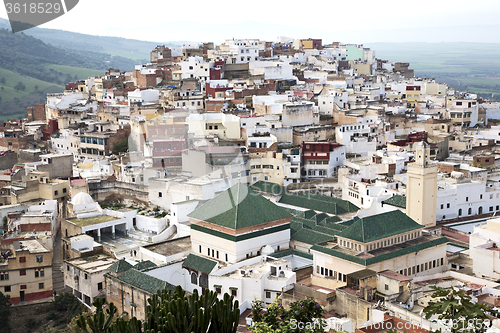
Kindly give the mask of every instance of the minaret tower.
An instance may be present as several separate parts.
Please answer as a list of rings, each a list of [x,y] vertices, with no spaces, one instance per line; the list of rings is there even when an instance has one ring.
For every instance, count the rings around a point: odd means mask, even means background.
[[[436,225],[437,191],[437,166],[429,163],[430,152],[430,148],[428,144],[422,141],[416,145],[415,162],[408,164],[406,194],[406,214],[416,222],[427,227],[432,227]]]

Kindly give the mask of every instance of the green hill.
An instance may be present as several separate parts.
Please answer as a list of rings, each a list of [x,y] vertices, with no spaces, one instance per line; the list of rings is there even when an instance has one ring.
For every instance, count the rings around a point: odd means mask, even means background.
[[[60,30],[35,27],[24,31],[25,34],[39,39],[45,43],[67,50],[72,50],[85,51],[92,50],[96,52],[108,54],[114,56],[119,56],[130,59],[139,60],[137,64],[149,61],[151,50],[160,44],[164,44],[171,47],[175,44],[169,43],[157,43],[117,37],[97,36]],[[10,29],[10,24],[8,20],[0,19],[0,28]]]
[[[2,120],[11,116],[22,117],[26,115],[26,108],[37,103],[44,103],[46,92],[62,92],[66,83],[81,79],[102,74],[110,68],[118,68],[122,70],[132,70],[138,61],[97,52],[85,51],[67,50],[55,47],[31,36],[21,33],[14,34],[6,29],[0,29],[0,116],[5,116]]]

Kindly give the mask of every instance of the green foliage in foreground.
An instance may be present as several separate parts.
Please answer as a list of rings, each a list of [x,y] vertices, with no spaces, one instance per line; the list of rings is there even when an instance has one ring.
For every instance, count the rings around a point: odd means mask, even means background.
[[[263,311],[264,306],[262,300],[256,300],[252,302],[252,316],[254,324],[251,329],[253,333],[290,333],[294,332],[309,333],[317,333],[324,332],[324,327],[322,322],[324,311],[320,305],[311,299],[307,299],[291,303],[288,311],[275,299],[273,303],[268,306],[267,311]]]
[[[11,305],[10,300],[10,296],[8,295],[4,295],[1,291],[0,294],[0,318],[2,318],[2,323],[0,326],[0,333],[10,333],[11,329],[9,320],[10,314],[10,307]]]
[[[493,324],[489,317],[494,314],[499,315],[498,311],[489,308],[487,303],[481,302],[473,303],[471,297],[467,295],[462,291],[454,288],[450,289],[446,289],[433,286],[432,289],[436,290],[431,296],[438,300],[429,302],[428,306],[423,310],[425,314],[425,318],[429,319],[434,315],[438,315],[438,320],[446,322],[452,333],[483,333]],[[443,330],[439,327],[435,332],[440,332]]]
[[[77,322],[78,327],[86,333],[147,333],[160,332],[165,333],[169,332],[202,333],[232,333],[236,332],[240,315],[238,301],[234,301],[234,297],[226,294],[222,300],[217,299],[217,293],[207,290],[205,294],[200,296],[196,290],[188,297],[179,285],[173,292],[165,289],[158,292],[149,299],[146,311],[146,319],[144,324],[135,317],[128,321],[121,318],[114,319],[117,309],[112,302],[105,314],[103,307],[105,300],[100,298],[96,299],[93,304],[96,308],[96,313],[92,316],[80,316]]]

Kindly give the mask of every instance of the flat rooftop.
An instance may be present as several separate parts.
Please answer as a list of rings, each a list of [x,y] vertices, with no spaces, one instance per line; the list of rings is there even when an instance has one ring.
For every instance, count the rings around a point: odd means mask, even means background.
[[[118,220],[118,218],[111,216],[105,215],[101,215],[99,216],[91,217],[87,218],[83,218],[79,219],[80,218],[75,218],[67,219],[67,221],[82,227],[98,224],[107,222],[115,220]]]
[[[147,246],[144,246],[144,248],[158,254],[160,254],[168,257],[168,256],[184,252],[191,250],[191,241],[190,236],[180,238],[171,240],[156,244]]]
[[[101,254],[97,255],[86,257],[77,258],[66,262],[88,273],[93,273],[105,270],[117,260],[107,255]]]
[[[23,241],[15,242],[14,244],[16,252],[17,251],[25,250],[29,250],[30,253],[44,253],[51,252],[37,240],[21,240]]]

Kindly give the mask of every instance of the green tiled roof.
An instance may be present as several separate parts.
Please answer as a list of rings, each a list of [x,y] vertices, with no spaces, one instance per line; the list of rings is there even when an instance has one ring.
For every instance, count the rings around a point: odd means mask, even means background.
[[[313,210],[308,210],[303,212],[303,216],[302,217],[306,219],[310,219],[314,217],[316,214],[317,213]]]
[[[233,229],[238,229],[257,225],[269,222],[288,218],[293,216],[289,213],[263,197],[245,185],[239,183],[225,191],[203,205],[195,209],[189,216],[193,218]]]
[[[354,216],[352,225],[351,225],[339,234],[339,237],[343,237],[364,243],[384,238],[424,227],[416,222],[399,210],[395,210],[389,212],[360,218]]]
[[[142,261],[136,264],[133,268],[140,271],[149,268],[156,267],[158,266],[149,260],[145,260],[147,261]]]
[[[335,223],[325,223],[323,220],[322,222],[318,224],[332,230],[339,231],[339,232],[344,230],[348,227],[346,226],[341,224]]]
[[[315,227],[317,225],[315,221],[313,220],[297,217],[293,217],[292,220],[297,222],[301,222],[303,225],[303,226],[311,229]]]
[[[217,262],[194,254],[189,254],[187,258],[183,261],[183,266],[202,272],[208,274],[210,274],[213,269],[217,264]]]
[[[302,222],[295,221],[293,218],[290,223],[290,234],[291,236],[297,232],[304,227]]]
[[[324,196],[308,194],[302,194],[296,195],[286,194],[281,197],[279,202],[285,204],[306,208],[313,210],[327,213],[332,214],[341,214],[349,212],[353,212],[359,210],[359,208],[347,201],[335,198]]]
[[[324,201],[334,204],[335,204],[343,209],[347,212],[351,212],[358,211],[360,208],[353,204],[349,201],[341,199],[334,197],[327,196],[314,194],[303,194],[303,195],[317,200]]]
[[[294,249],[289,249],[281,251],[271,254],[270,257],[277,258],[282,258],[290,255],[294,255],[302,257],[308,259],[313,260],[313,255],[309,253],[304,252]]]
[[[116,273],[121,273],[126,271],[133,267],[132,265],[128,263],[125,259],[122,259],[118,261],[109,266],[108,269],[109,270]]]
[[[384,204],[386,204],[402,208],[406,209],[406,196],[398,195],[393,195],[392,197],[388,199],[383,201]]]
[[[278,232],[290,229],[290,223],[283,224],[273,227],[255,231],[246,233],[240,235],[234,236],[236,235],[231,235],[209,228],[194,224],[191,225],[191,229],[195,230],[228,240],[235,242],[242,241]]]
[[[337,216],[331,216],[329,217],[322,221],[322,222],[329,223],[334,223],[342,221],[342,219]]]
[[[250,187],[256,191],[264,192],[276,195],[281,195],[285,193],[287,193],[286,188],[276,183],[269,182],[265,181],[259,181],[255,183]]]
[[[315,227],[314,226],[313,230],[319,232],[333,236],[336,236],[341,233],[341,231],[335,230],[319,225]]]
[[[167,282],[151,276],[132,268],[127,271],[121,275],[118,279],[129,284],[141,289],[145,290],[150,293],[153,294],[162,289],[175,290],[175,287]]]
[[[429,241],[399,249],[376,256],[369,258],[362,258],[334,249],[329,248],[319,245],[313,245],[310,249],[320,252],[362,265],[366,266],[387,260],[410,253],[418,251],[435,246],[447,243],[447,239],[443,237],[440,237]]]
[[[334,236],[320,232],[304,228],[295,233],[292,237],[291,240],[313,245],[316,244],[323,243],[325,242],[334,240],[335,238]]]
[[[311,219],[313,219],[318,223],[319,223],[325,219],[326,219],[330,216],[324,213],[320,213],[316,215]]]

